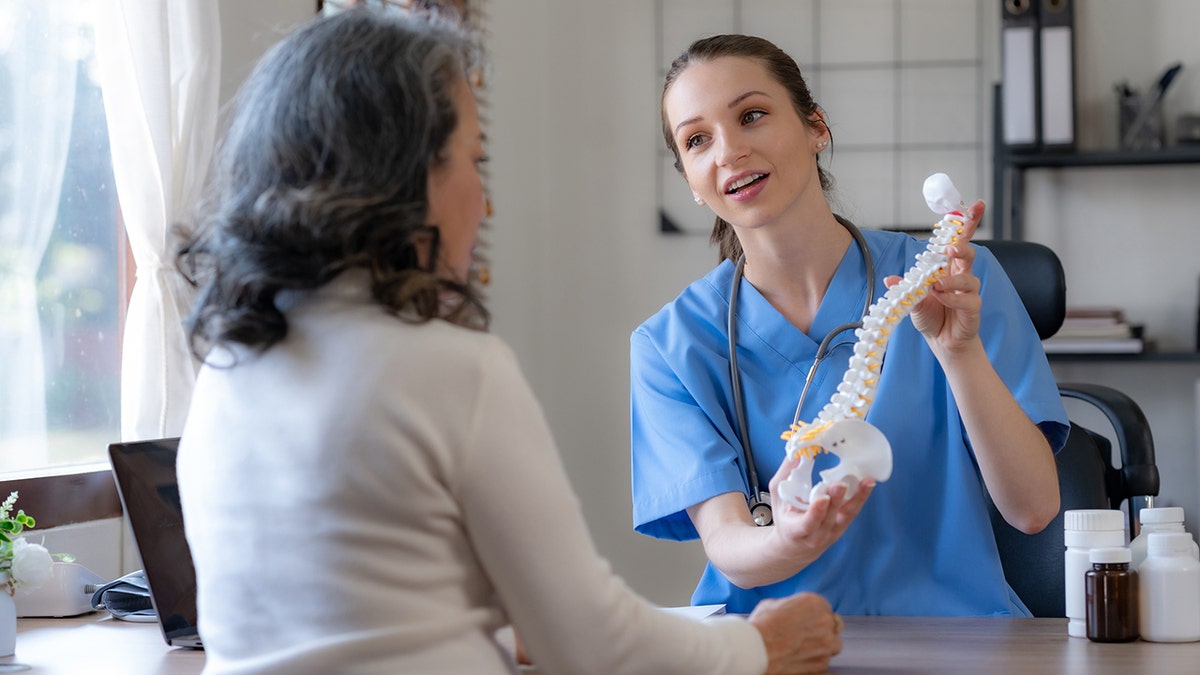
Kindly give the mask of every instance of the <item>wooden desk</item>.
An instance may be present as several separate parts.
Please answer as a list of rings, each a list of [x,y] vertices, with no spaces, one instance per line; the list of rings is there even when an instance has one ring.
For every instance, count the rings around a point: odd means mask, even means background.
[[[989,673],[1119,675],[1200,673],[1200,643],[1165,644],[1144,642],[1104,644],[1066,636],[1066,619],[917,618],[906,617],[846,617],[842,653],[833,659],[830,672],[839,675],[894,673],[931,674]],[[156,624],[115,621],[103,612],[65,619],[19,619],[16,655],[0,661],[30,664],[30,674],[75,675],[118,673],[125,675],[198,675],[206,661],[203,651],[167,647]]]
[[[66,675],[112,674],[131,675],[198,675],[203,668],[205,659],[204,651],[171,647],[164,642],[158,623],[137,623],[114,620],[105,611],[71,618],[43,619],[20,618],[17,622],[16,652],[12,657],[0,658],[0,663],[20,663],[30,666],[29,674]]]
[[[831,662],[831,672],[836,674],[873,673],[966,673],[1126,675],[1189,673],[1200,673],[1200,643],[1154,643],[1139,641],[1128,643],[1096,643],[1086,639],[1067,637],[1066,619],[1039,618],[1031,619],[878,617],[846,617],[843,635],[843,651]]]

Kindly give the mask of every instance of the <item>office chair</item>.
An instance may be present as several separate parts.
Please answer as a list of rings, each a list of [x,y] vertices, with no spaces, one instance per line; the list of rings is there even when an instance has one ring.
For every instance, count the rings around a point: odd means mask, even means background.
[[[1136,515],[1133,498],[1152,498],[1159,493],[1159,480],[1151,431],[1143,411],[1130,397],[1110,387],[1096,384],[1058,383],[1061,396],[1081,400],[1098,408],[1113,426],[1113,436],[1120,450],[1121,466],[1114,466],[1111,439],[1072,422],[1067,443],[1056,456],[1061,500],[1060,512],[1042,532],[1028,536],[1008,524],[989,500],[989,511],[1006,579],[1035,617],[1065,617],[1063,511],[1075,509],[1118,509],[1128,500],[1130,512],[1130,538],[1136,535]],[[1065,278],[1060,260],[1050,248],[1030,241],[983,240],[974,242],[991,250],[1012,281],[1042,340],[1052,335],[1061,327],[1065,314]]]

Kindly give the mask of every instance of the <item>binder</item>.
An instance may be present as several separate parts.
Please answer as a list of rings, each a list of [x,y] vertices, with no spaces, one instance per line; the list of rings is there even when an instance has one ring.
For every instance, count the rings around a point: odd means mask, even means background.
[[[1044,0],[1001,0],[1002,10],[1002,118],[1004,143],[1011,150],[1036,150],[1040,144],[1039,127],[1040,103],[1038,55],[1038,4]]]
[[[1038,45],[1040,104],[1040,137],[1042,150],[1074,150],[1076,138],[1076,111],[1074,89],[1075,80],[1074,39],[1074,0],[1038,0],[1039,41]]]

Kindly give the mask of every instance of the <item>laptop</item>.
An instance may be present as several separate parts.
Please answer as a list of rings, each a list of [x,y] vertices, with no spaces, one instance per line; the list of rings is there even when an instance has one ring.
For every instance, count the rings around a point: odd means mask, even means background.
[[[197,619],[196,578],[190,550],[186,538],[176,474],[176,458],[179,438],[109,444],[108,451],[121,502],[128,519],[142,562],[154,609],[166,643],[175,647],[202,648]]]

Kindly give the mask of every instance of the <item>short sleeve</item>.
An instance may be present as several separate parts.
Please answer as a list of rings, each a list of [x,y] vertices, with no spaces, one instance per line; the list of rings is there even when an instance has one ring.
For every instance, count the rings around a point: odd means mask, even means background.
[[[720,402],[724,390],[706,368],[681,373],[672,367],[659,345],[643,327],[631,335],[631,465],[634,530],[650,536],[680,541],[696,539],[698,535],[685,509],[722,493],[747,491],[737,447],[732,438],[734,431]]]
[[[1064,446],[1069,430],[1069,423],[1056,382],[1035,328],[1013,284],[989,249],[977,245],[974,272],[981,281],[981,295],[983,306],[980,329],[985,348],[995,369],[1025,413],[1044,432],[1055,454]]]

